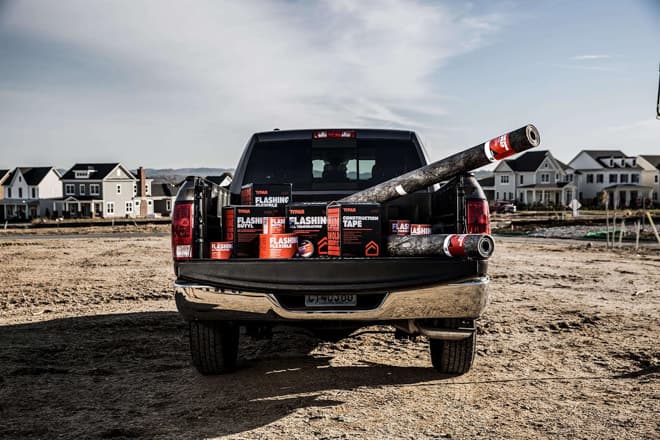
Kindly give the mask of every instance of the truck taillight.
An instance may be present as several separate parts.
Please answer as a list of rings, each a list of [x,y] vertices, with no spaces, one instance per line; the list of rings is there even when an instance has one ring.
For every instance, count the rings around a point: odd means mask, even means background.
[[[491,232],[488,204],[486,200],[467,200],[467,233],[472,234],[490,234]]]
[[[193,206],[192,202],[185,202],[175,204],[172,220],[172,248],[174,260],[179,261],[192,259],[193,239]]]

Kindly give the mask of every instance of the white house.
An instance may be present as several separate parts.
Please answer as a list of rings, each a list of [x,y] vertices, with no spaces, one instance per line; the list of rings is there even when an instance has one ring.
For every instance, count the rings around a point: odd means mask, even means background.
[[[62,196],[62,188],[60,182],[60,173],[53,167],[17,167],[5,178],[2,184],[3,190],[3,198],[0,202],[3,219],[15,219],[27,220],[38,217],[48,217],[52,212],[53,201]]]
[[[594,206],[602,204],[602,194],[606,192],[608,197],[609,206],[613,208],[634,207],[642,206],[644,199],[653,200],[653,166],[646,161],[643,166],[639,162],[637,157],[629,156],[619,150],[582,150],[569,162],[569,166],[581,175],[579,183],[579,192],[578,197],[581,203]]]
[[[494,171],[494,196],[496,201],[509,200],[528,205],[541,204],[546,205],[567,205],[575,196],[576,192],[575,175],[574,170],[565,164],[553,157],[549,151],[543,150],[539,151],[528,151],[513,159],[505,160],[499,163]]]

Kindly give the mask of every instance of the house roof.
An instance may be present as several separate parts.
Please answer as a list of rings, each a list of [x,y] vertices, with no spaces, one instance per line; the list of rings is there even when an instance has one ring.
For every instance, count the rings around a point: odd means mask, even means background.
[[[637,164],[631,165],[626,164],[622,166],[619,164],[615,163],[613,167],[612,167],[604,160],[612,158],[632,158],[620,150],[583,150],[582,152],[587,154],[593,159],[605,168],[618,168],[639,169],[643,168]]]
[[[175,197],[179,189],[179,185],[175,185],[167,183],[152,183],[151,188],[151,197]]]
[[[0,169],[0,182],[2,182],[4,177],[10,173],[10,170],[8,169]]]
[[[541,150],[539,151],[528,151],[524,153],[515,159],[509,159],[505,161],[513,171],[526,172],[532,172],[537,170],[545,158],[548,153],[548,150]]]
[[[19,167],[14,169],[6,179],[5,184],[8,184],[13,178],[17,169],[19,169],[25,180],[26,184],[33,186],[39,185],[46,176],[54,167]]]
[[[62,180],[75,179],[75,171],[79,171],[94,170],[90,173],[89,180],[101,180],[108,176],[120,163],[77,163],[62,176]]]
[[[571,167],[563,162],[555,158],[556,161],[564,171],[565,171],[572,168]]]
[[[585,153],[597,161],[599,158],[622,157],[627,157],[627,155],[620,150],[582,150],[583,153]]]
[[[656,168],[660,170],[660,155],[641,155],[642,159],[643,158]],[[2,174],[0,170],[0,172],[0,177]]]
[[[485,178],[477,180],[482,187],[493,187],[495,184],[495,177],[487,177]]]

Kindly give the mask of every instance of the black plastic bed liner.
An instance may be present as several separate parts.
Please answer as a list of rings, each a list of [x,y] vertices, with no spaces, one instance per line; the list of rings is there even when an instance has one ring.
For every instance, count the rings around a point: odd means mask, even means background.
[[[197,283],[231,290],[261,292],[284,293],[361,292],[365,293],[372,292],[376,293],[411,288],[420,288],[476,276],[483,276],[487,275],[488,261],[435,258],[403,258],[387,257],[385,258],[367,258],[272,260],[255,259],[225,260],[198,260],[186,262],[179,262],[176,269],[178,281]]]

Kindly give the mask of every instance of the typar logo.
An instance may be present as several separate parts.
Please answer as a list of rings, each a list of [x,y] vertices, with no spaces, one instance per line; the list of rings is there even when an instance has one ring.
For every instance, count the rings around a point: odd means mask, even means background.
[[[372,240],[372,241],[368,242],[365,247],[365,256],[371,257],[375,257],[379,256],[379,253],[380,247],[377,243]]]

